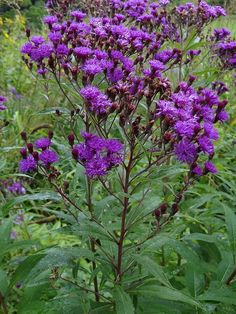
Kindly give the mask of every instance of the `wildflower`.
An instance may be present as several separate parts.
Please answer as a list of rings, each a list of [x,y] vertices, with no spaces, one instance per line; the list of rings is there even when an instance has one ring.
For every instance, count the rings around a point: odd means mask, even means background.
[[[45,150],[51,145],[51,139],[49,138],[41,138],[37,140],[36,139],[34,146],[35,144],[35,147],[40,149]]]
[[[7,100],[7,98],[4,98],[6,97],[0,95],[0,111],[6,110],[7,108],[4,104]]]
[[[20,171],[24,173],[31,172],[35,171],[37,168],[37,164],[35,160],[32,155],[27,156],[25,159],[20,160],[19,167]]]
[[[26,193],[26,191],[22,184],[19,182],[15,182],[11,185],[10,185],[7,187],[8,191],[14,194],[21,195]]]
[[[179,143],[175,145],[175,152],[176,156],[179,161],[184,162],[189,164],[193,163],[197,156],[197,153],[195,145],[189,140],[188,139],[184,139],[179,142]]]
[[[217,173],[217,170],[213,163],[209,161],[205,162],[205,171],[208,172],[212,173],[213,174]]]
[[[100,91],[97,87],[92,86],[88,86],[80,90],[80,93],[89,105],[89,109],[94,112],[99,114],[101,113],[105,113],[108,108],[112,106],[111,100],[110,102],[107,97],[107,96]]]
[[[58,157],[57,153],[54,151],[47,149],[45,150],[43,150],[39,155],[39,159],[42,163],[43,165],[47,167],[48,166],[52,164],[57,162],[59,158]]]

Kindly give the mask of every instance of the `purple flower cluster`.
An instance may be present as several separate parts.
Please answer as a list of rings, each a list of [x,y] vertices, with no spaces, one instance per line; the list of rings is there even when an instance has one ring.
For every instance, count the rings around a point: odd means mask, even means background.
[[[191,48],[186,51],[180,48],[189,39],[184,37],[192,32],[192,28],[196,29],[197,39],[204,35],[203,29],[205,25],[226,13],[220,6],[212,6],[201,0],[196,4],[188,3],[168,9],[169,0],[160,0],[156,3],[146,0],[110,0],[108,1],[98,1],[97,13],[95,17],[89,17],[89,2],[81,11],[75,10],[71,12],[46,16],[43,21],[48,28],[47,39],[40,36],[28,36],[29,41],[23,45],[21,51],[28,66],[36,65],[38,73],[46,77],[46,73],[52,73],[68,80],[84,100],[84,110],[86,115],[89,111],[100,117],[94,121],[102,121],[100,126],[108,120],[108,114],[114,114],[114,121],[118,121],[130,143],[138,137],[142,139],[151,134],[153,126],[157,127],[160,122],[161,134],[158,146],[162,145],[168,153],[175,154],[178,160],[188,164],[193,174],[200,175],[210,172],[215,173],[216,170],[211,162],[214,154],[214,141],[218,139],[218,133],[215,127],[216,122],[224,122],[228,118],[225,108],[227,101],[221,101],[219,97],[228,90],[223,82],[215,82],[211,88],[192,88],[196,77],[190,76],[188,82],[179,82],[186,66],[191,68],[195,59],[203,51]],[[83,164],[89,177],[94,178],[105,175],[113,167],[121,163],[123,158],[123,145],[117,140],[105,139],[89,133],[83,133],[84,142],[74,145],[74,140],[69,141],[72,148],[72,154],[77,161]],[[39,163],[47,168],[58,160],[56,153],[50,149],[51,138],[43,138],[36,141],[31,152],[28,147],[19,167],[25,172],[34,171]],[[223,28],[215,30],[211,38],[214,47],[213,52],[228,68],[236,66],[236,43],[230,39],[230,32]],[[173,85],[168,78],[168,70],[172,73],[180,72]],[[33,149],[41,149],[40,154]],[[156,111],[153,105],[157,102]],[[176,42],[178,48],[173,48]],[[92,123],[90,130],[94,129]]]
[[[202,27],[204,25],[221,16],[225,16],[226,14],[225,10],[222,7],[209,5],[206,1],[202,0],[200,0],[197,5],[188,2],[188,3],[181,5],[177,6],[174,10],[174,12],[176,15],[176,22],[189,27],[190,26],[195,26],[199,31]]]
[[[50,148],[51,143],[51,137],[44,137],[46,138],[41,138],[35,141],[34,145],[31,143],[27,143],[26,147],[21,149],[20,154],[21,152],[22,159],[19,163],[19,170],[24,173],[33,172],[37,170],[38,166],[45,167],[46,169],[50,169],[51,165],[55,163],[59,160],[58,156],[56,152]],[[40,148],[40,151],[35,150]]]
[[[53,51],[53,47],[51,43],[47,42],[45,42],[44,38],[41,36],[32,36],[28,42],[23,45],[21,49],[21,53],[24,54],[28,55],[33,62],[35,62],[40,65],[43,61],[44,59],[48,59],[51,55]]]
[[[4,104],[7,100],[5,97],[0,95],[0,111],[6,110],[7,108]]]
[[[97,87],[89,86],[86,87],[80,90],[80,93],[85,100],[88,106],[88,109],[98,114],[102,114],[106,112],[108,108],[112,106],[112,102],[109,100],[108,100],[107,96],[100,91]]]
[[[106,175],[110,169],[118,165],[122,162],[123,158],[123,145],[118,140],[114,139],[106,139],[99,137],[96,135],[85,132],[83,132],[82,137],[84,138],[84,142],[79,144],[74,145],[72,149],[72,154],[75,159],[83,164],[85,168],[87,176],[91,178],[94,178]]]
[[[168,100],[161,100],[157,102],[157,117],[161,118],[163,126],[165,124],[165,130],[169,140],[174,144],[174,153],[179,161],[189,164],[192,168],[194,173],[197,174],[203,173],[203,171],[197,163],[202,152],[209,159],[205,164],[205,170],[215,173],[215,168],[209,166],[214,153],[214,148],[213,141],[218,139],[218,133],[214,125],[217,121],[224,122],[227,118],[227,114],[224,109],[228,101],[220,101],[217,92],[207,88],[197,90],[183,82],[179,84],[178,91],[172,94]],[[213,85],[217,86],[220,85],[216,83]],[[167,138],[164,133],[163,138]]]
[[[25,194],[26,192],[25,188],[24,187],[21,182],[15,182],[13,183],[7,187],[8,191],[13,194],[20,195]]]

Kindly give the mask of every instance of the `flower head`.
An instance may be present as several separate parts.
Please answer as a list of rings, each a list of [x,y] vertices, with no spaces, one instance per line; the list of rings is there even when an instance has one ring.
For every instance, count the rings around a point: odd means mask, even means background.
[[[25,159],[20,160],[19,167],[20,171],[24,173],[31,172],[35,171],[37,168],[37,164],[35,160],[32,155],[27,156]]]
[[[57,162],[58,160],[58,156],[56,152],[48,149],[43,151],[39,154],[39,159],[43,164],[44,166],[48,166],[52,164]]]

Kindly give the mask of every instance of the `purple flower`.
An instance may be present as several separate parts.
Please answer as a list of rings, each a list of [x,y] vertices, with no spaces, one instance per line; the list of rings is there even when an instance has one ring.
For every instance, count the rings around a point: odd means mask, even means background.
[[[46,16],[43,18],[43,22],[46,24],[51,25],[58,22],[58,18],[55,16]]]
[[[46,137],[47,138],[41,138],[35,141],[35,147],[40,149],[45,150],[51,145],[51,139]]]
[[[160,52],[159,51],[156,55],[155,53],[155,59],[163,63],[164,64],[168,62],[173,56],[174,54],[173,55],[173,50],[164,50]]]
[[[231,32],[226,28],[221,28],[219,29],[214,29],[214,36],[216,40],[217,41],[222,40],[228,37],[229,35],[230,37]]]
[[[97,87],[92,86],[88,86],[80,90],[80,93],[89,105],[89,109],[99,114],[101,113],[105,113],[107,109],[108,108],[112,106],[112,103],[108,100],[107,96],[100,91]]]
[[[47,69],[43,68],[45,69],[40,68],[42,69],[38,69],[37,72],[39,75],[44,75],[48,72]]]
[[[31,52],[34,46],[33,45],[31,42],[26,42],[21,48],[21,52],[22,54],[26,54],[30,55]]]
[[[7,98],[3,96],[0,95],[0,103],[3,103],[7,101]]]
[[[4,105],[3,104],[7,101],[7,97],[6,99],[5,97],[0,95],[0,111],[6,110],[8,108]]]
[[[105,139],[93,134],[85,132],[82,132],[82,136],[86,142],[75,145],[72,150],[72,154],[75,159],[83,163],[86,171],[86,173],[89,177],[93,178],[106,175],[107,173],[112,167],[117,166],[122,162],[124,149],[122,144],[118,140],[114,139]]]
[[[76,153],[77,160],[81,160],[83,162],[90,160],[94,157],[95,153],[95,152],[92,148],[88,147],[85,143],[82,143],[78,144],[73,147],[74,153],[74,154]]]
[[[124,75],[122,69],[118,67],[114,69],[108,70],[107,75],[108,80],[112,83],[116,83],[121,80],[122,80]]]
[[[26,191],[22,184],[19,182],[15,182],[11,185],[7,187],[9,188],[7,188],[9,192],[12,192],[10,193],[21,195],[26,193]]]
[[[218,131],[215,129],[212,123],[205,123],[204,126],[204,134],[210,139],[217,140],[219,137]]]
[[[175,145],[175,154],[178,160],[189,164],[193,163],[197,156],[197,153],[195,145],[189,140],[188,139],[184,139],[179,142],[179,143]]]
[[[178,121],[175,125],[175,129],[178,134],[182,136],[192,137],[194,133],[196,128],[198,125],[194,119],[190,119],[186,121]]]
[[[56,55],[59,57],[63,56],[67,56],[69,54],[69,50],[67,46],[64,44],[59,44],[56,49]]]
[[[195,166],[192,171],[192,172],[198,176],[202,176],[203,175],[203,171],[201,167],[199,166]]]
[[[47,43],[45,43],[41,45],[41,46],[33,48],[30,54],[30,56],[33,61],[40,62],[45,58],[49,58],[51,55],[53,51],[53,49],[51,45]]]
[[[221,111],[217,114],[217,120],[222,121],[220,122],[224,122],[228,120],[229,118],[229,117],[226,111],[223,110]]]
[[[71,16],[75,18],[78,22],[82,21],[86,16],[86,14],[78,10],[73,11],[71,12]]]
[[[91,59],[86,61],[83,67],[83,71],[88,75],[95,75],[99,73],[103,72],[103,67],[102,67],[100,62],[98,62],[100,61],[95,59]]]
[[[155,60],[150,60],[149,63],[152,70],[157,71],[161,71],[165,70],[165,66],[161,61]]]
[[[97,176],[102,176],[106,175],[108,166],[104,158],[99,157],[95,157],[95,158],[89,161],[85,164],[86,173],[90,178],[99,177]]]
[[[7,108],[4,104],[3,106],[0,102],[0,111],[6,110]]]
[[[17,233],[14,229],[13,231],[11,231],[10,235],[10,239],[14,240],[15,239],[17,238]]]
[[[188,50],[187,53],[192,59],[195,55],[196,56],[200,55],[201,51],[202,50]]]
[[[201,136],[203,137],[199,138],[198,142],[200,146],[200,147],[203,152],[208,154],[211,155],[214,153],[214,148],[213,144],[210,139],[206,136]]]
[[[27,156],[25,159],[20,160],[19,167],[20,171],[24,173],[31,172],[35,171],[37,168],[37,164],[35,160],[32,155]]]
[[[49,40],[55,44],[57,44],[62,40],[62,36],[60,32],[52,32],[48,34],[48,36]]]
[[[13,222],[15,223],[13,224],[20,225],[24,220],[24,215],[22,214],[20,214],[16,216]]]
[[[48,166],[52,164],[52,163],[56,163],[58,160],[58,156],[56,152],[48,149],[43,151],[41,151],[43,152],[39,154],[39,159],[43,164],[44,166]]]
[[[122,151],[123,151],[123,146],[121,142],[115,139],[107,139],[105,143],[106,143],[106,147],[109,153],[118,153]]]
[[[209,106],[217,105],[219,101],[218,95],[213,91],[210,89],[204,88],[206,89],[202,89],[200,95],[199,99],[201,103]]]
[[[45,42],[45,39],[41,36],[37,35],[39,36],[33,36],[30,38],[31,42],[32,42],[36,45],[38,46]]]
[[[92,54],[92,50],[88,47],[77,47],[73,49],[74,54],[79,58],[86,58],[90,56]]]
[[[217,173],[217,170],[213,163],[209,161],[205,162],[205,168],[206,172],[209,172],[213,174]]]

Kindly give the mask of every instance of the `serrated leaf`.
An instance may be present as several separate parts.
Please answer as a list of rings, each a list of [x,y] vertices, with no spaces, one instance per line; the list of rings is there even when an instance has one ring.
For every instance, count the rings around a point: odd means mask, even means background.
[[[142,256],[136,255],[138,256],[134,256],[134,258],[139,264],[143,266],[146,271],[154,276],[156,279],[157,280],[164,285],[170,287],[172,287],[162,267],[159,265],[153,260],[147,256]]]
[[[186,303],[199,308],[203,308],[202,304],[191,297],[187,295],[176,289],[167,287],[155,285],[144,285],[132,291],[135,295],[137,293],[142,295],[143,296],[147,295],[150,296],[155,296],[158,298],[166,300],[176,301]]]
[[[212,282],[210,287],[208,291],[198,297],[199,300],[206,301],[215,301],[221,303],[229,304],[232,305],[236,305],[235,291],[232,290],[226,286],[218,282]]]
[[[59,201],[61,200],[61,196],[58,193],[54,192],[45,192],[47,191],[39,193],[33,194],[28,194],[21,196],[16,197],[12,199],[6,203],[2,206],[2,210],[6,212],[8,210],[14,206],[14,205],[22,203],[26,201],[44,201],[46,200]]]
[[[225,213],[225,220],[228,233],[228,237],[231,244],[234,255],[236,255],[236,216],[235,214],[228,206],[224,205]]]

